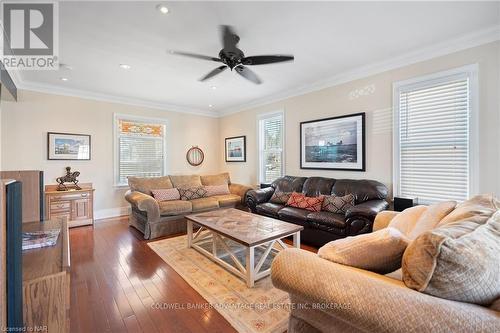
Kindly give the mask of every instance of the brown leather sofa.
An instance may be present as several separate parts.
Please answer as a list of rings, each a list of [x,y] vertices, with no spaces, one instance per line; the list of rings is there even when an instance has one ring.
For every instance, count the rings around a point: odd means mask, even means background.
[[[251,190],[246,193],[245,202],[252,212],[304,226],[301,236],[302,242],[308,244],[319,247],[333,240],[354,235],[371,232],[374,219],[378,212],[386,210],[389,206],[386,200],[388,191],[386,185],[374,180],[364,180],[338,179],[319,177],[303,177],[285,176],[274,181],[270,187],[257,190]],[[275,190],[286,192],[298,192],[310,197],[322,195],[333,195],[342,196],[352,193],[355,198],[355,205],[344,214],[336,214],[324,211],[318,212],[312,212],[302,209],[269,202]]]

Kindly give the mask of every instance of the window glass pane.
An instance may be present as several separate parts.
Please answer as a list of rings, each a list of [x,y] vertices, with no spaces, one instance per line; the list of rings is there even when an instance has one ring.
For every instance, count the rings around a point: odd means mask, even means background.
[[[261,177],[260,181],[267,183],[271,182],[283,175],[283,117],[281,114],[261,119],[259,122],[260,133],[259,131],[260,161]]]

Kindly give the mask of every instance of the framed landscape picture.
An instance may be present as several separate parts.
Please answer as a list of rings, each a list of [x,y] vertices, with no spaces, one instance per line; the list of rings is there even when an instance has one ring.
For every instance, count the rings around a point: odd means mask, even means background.
[[[365,113],[358,113],[344,116],[308,121],[300,123],[300,167],[303,169],[321,169],[340,170],[365,171]]]
[[[48,132],[48,144],[47,142],[48,156],[48,160],[90,160],[91,146],[91,135],[63,133]]]
[[[225,139],[225,162],[246,162],[246,136],[239,136],[237,137],[231,137]]]

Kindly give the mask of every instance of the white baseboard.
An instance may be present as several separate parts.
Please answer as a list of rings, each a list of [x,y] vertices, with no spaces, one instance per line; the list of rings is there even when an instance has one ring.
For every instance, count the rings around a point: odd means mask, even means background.
[[[122,216],[127,215],[130,213],[130,207],[118,207],[116,208],[102,209],[94,212],[94,218],[95,220],[109,218]]]

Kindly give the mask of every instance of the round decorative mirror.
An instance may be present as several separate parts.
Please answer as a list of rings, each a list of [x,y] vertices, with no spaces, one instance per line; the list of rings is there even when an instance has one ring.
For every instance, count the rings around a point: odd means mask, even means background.
[[[204,154],[202,150],[198,147],[194,146],[188,150],[186,156],[186,158],[189,164],[193,166],[198,166],[202,164],[204,160]]]

